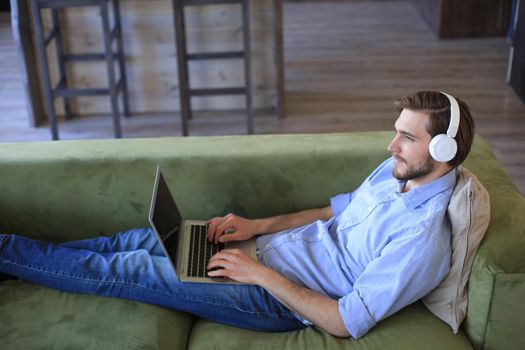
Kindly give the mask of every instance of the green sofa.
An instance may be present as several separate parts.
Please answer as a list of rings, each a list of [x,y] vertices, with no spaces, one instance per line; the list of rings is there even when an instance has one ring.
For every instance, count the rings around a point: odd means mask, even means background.
[[[278,214],[327,205],[330,196],[353,189],[383,160],[389,156],[386,148],[394,132],[369,132],[336,134],[170,138],[0,144],[0,232],[20,234],[56,242],[111,234],[125,229],[148,226],[147,215],[156,165],[160,164],[185,216],[204,219],[231,212],[253,218]],[[382,321],[360,340],[336,338],[316,328],[286,333],[262,333],[233,328],[193,317],[185,313],[130,301],[61,292],[16,280],[0,282],[0,349],[331,349],[525,349],[525,200],[492,154],[486,142],[478,136],[471,153],[464,165],[476,174],[490,193],[492,211],[490,224],[475,260],[469,284],[469,305],[467,317],[459,333],[454,335],[449,327],[418,302]]]

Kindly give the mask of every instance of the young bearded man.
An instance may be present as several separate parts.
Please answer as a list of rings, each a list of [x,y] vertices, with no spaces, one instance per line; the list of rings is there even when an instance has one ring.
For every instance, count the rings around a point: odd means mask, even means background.
[[[388,147],[392,157],[383,162],[355,191],[331,197],[329,206],[271,218],[250,220],[231,214],[209,220],[208,240],[219,242],[250,239],[256,235],[259,254],[257,262],[237,250],[222,250],[209,260],[210,277],[227,277],[243,284],[211,284],[179,282],[151,229],[138,229],[120,233],[108,238],[103,237],[55,245],[14,235],[0,235],[0,271],[26,280],[62,290],[137,300],[188,312],[221,323],[262,331],[288,331],[315,325],[336,336],[359,338],[368,332],[376,323],[419,299],[436,287],[449,271],[451,252],[451,228],[445,213],[456,182],[456,168],[469,154],[474,134],[474,124],[467,104],[444,93],[424,91],[398,99],[395,103],[400,113],[395,125],[396,135]]]

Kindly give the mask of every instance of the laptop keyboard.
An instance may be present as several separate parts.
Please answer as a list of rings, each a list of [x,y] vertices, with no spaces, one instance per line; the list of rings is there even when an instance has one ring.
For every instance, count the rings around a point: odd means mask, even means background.
[[[224,248],[224,244],[220,243],[208,242],[207,235],[208,225],[192,225],[191,228],[190,253],[188,264],[188,276],[193,277],[208,277],[207,270],[208,262],[212,256]]]

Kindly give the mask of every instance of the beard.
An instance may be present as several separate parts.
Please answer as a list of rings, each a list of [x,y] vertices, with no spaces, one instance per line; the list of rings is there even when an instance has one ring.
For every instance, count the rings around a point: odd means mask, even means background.
[[[419,164],[408,167],[404,172],[399,171],[394,164],[392,174],[397,180],[404,181],[412,180],[427,175],[432,172],[435,168],[435,164],[431,156],[427,155],[426,159],[419,163]],[[405,160],[401,158],[396,158],[406,165],[407,165]]]

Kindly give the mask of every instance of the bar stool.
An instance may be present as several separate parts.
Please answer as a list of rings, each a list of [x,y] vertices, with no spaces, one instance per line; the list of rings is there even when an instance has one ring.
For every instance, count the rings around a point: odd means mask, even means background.
[[[114,132],[115,137],[119,138],[122,136],[118,106],[118,94],[122,92],[122,102],[125,116],[129,116],[129,109],[123,47],[120,20],[119,0],[37,0],[31,0],[38,62],[43,83],[44,97],[53,140],[58,140],[59,136],[54,105],[55,98],[62,96],[66,120],[71,118],[71,111],[69,101],[70,97],[85,96],[110,95]],[[82,7],[85,6],[99,6],[102,22],[104,49],[103,53],[77,54],[68,54],[64,52],[59,17],[59,10],[72,7]],[[66,77],[66,63],[88,61],[100,61],[106,61],[108,76],[108,88],[70,88]],[[55,41],[59,76],[58,82],[53,88],[50,75],[46,48],[54,38]],[[52,28],[46,34],[43,27],[41,9],[51,9]],[[113,28],[110,28],[110,18],[108,4],[111,1],[113,6]],[[117,79],[114,64],[117,60],[119,71],[119,79]],[[113,43],[116,39],[116,53],[113,49]]]
[[[183,136],[188,136],[188,120],[192,118],[191,101],[191,96],[203,96],[234,95],[245,94],[245,111],[247,126],[247,134],[253,134],[252,102],[251,77],[251,58],[250,35],[249,6],[249,0],[173,0],[176,47],[177,51],[177,62],[179,78],[179,93],[182,122],[182,132]],[[188,53],[187,48],[185,24],[184,7],[188,5],[194,6],[213,5],[218,4],[241,4],[242,13],[243,41],[243,51],[238,51],[199,53]],[[188,60],[215,60],[218,59],[243,59],[245,80],[244,86],[223,88],[192,89],[190,86],[190,80],[188,66]]]

